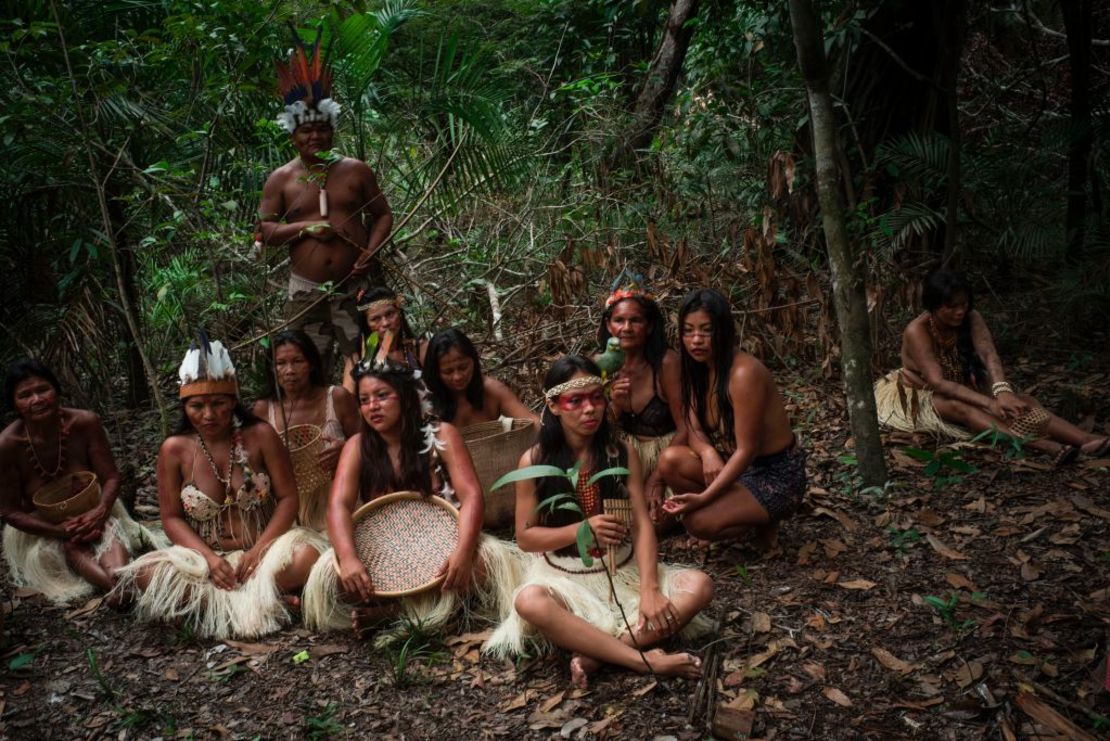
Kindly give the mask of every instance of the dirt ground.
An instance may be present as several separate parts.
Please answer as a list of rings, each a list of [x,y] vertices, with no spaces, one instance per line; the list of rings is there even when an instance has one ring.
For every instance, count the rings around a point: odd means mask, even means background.
[[[0,667],[0,732],[4,737],[93,738],[342,738],[370,733],[389,738],[584,737],[693,739],[709,736],[705,705],[717,711],[718,732],[750,726],[751,738],[1081,738],[1110,736],[1110,698],[1104,688],[1110,603],[1110,460],[1087,460],[1054,472],[1040,455],[1012,459],[1000,448],[961,446],[939,470],[903,451],[913,441],[888,439],[888,458],[895,481],[884,491],[860,491],[851,472],[840,392],[836,385],[795,383],[786,392],[809,458],[810,488],[805,509],[782,527],[778,550],[764,556],[743,545],[690,551],[679,536],[663,541],[666,559],[702,563],[718,584],[711,610],[722,626],[714,642],[697,645],[715,681],[700,683],[603,671],[586,692],[567,689],[566,656],[504,664],[478,657],[484,626],[469,626],[443,641],[414,638],[406,650],[376,651],[344,634],[314,635],[296,626],[256,643],[196,640],[182,627],[140,624],[93,601],[64,610],[8,586],[4,594],[3,655]],[[1039,377],[1044,400],[1106,430],[1110,402],[1105,375],[1026,365],[1014,373],[1017,381]],[[139,466],[138,515],[156,517],[149,463]],[[128,459],[153,462],[154,442],[138,441]]]

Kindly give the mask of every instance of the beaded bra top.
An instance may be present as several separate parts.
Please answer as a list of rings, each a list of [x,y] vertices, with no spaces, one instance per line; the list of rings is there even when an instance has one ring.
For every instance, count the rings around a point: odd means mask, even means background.
[[[233,446],[232,454],[236,459],[236,465],[243,470],[244,482],[234,493],[230,493],[222,504],[201,491],[192,478],[182,486],[180,497],[188,522],[205,542],[215,547],[219,546],[221,536],[238,537],[245,547],[252,543],[256,534],[261,532],[273,512],[274,504],[271,494],[271,480],[267,473],[252,471],[247,460],[246,451],[238,440]],[[240,534],[223,528],[220,516],[230,508],[238,508],[244,529]],[[201,454],[199,441],[194,449],[193,467],[194,473],[197,459]]]

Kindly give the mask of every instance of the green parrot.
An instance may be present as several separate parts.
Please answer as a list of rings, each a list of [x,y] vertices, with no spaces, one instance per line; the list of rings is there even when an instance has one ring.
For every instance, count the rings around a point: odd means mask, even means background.
[[[603,379],[607,380],[613,377],[620,370],[624,363],[625,359],[625,354],[620,347],[620,340],[616,337],[610,337],[607,342],[604,352],[596,358],[596,363],[601,370]]]

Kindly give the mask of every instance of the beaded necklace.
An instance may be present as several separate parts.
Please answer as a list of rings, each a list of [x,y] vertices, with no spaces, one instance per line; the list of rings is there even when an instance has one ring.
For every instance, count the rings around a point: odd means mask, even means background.
[[[242,457],[241,433],[236,429],[232,437],[232,442],[229,454],[226,478],[221,476],[218,468],[202,436],[198,434],[199,443],[213,473],[217,479],[224,487],[225,496],[224,505],[228,506],[234,502],[231,492],[233,469],[236,459]]]
[[[65,461],[65,448],[64,444],[68,435],[68,431],[61,418],[61,412],[59,412],[58,449],[56,461],[56,465],[52,471],[47,471],[41,462],[31,438],[31,434],[28,429],[25,441],[29,451],[32,465],[36,472],[45,480],[53,479],[61,470]]]
[[[966,376],[964,363],[957,346],[957,335],[946,338],[942,337],[931,313],[928,318],[931,336],[933,340],[938,361],[941,367],[943,376],[947,380],[959,383],[964,383]]]

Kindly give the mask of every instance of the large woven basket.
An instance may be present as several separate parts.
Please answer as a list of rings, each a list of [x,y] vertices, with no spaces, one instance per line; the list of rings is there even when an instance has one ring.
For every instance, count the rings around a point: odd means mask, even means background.
[[[450,503],[437,496],[425,496],[416,492],[399,492],[379,497],[359,508],[353,515],[355,548],[373,583],[375,596],[395,598],[419,594],[440,587],[445,577],[440,572],[458,543],[458,513]]]
[[[43,518],[54,524],[59,524],[67,519],[87,512],[99,503],[101,495],[101,489],[94,473],[87,471],[79,471],[64,475],[44,485],[33,494],[32,502]],[[81,489],[74,495],[74,479]]]
[[[512,524],[515,508],[515,489],[510,485],[494,491],[490,489],[492,484],[505,473],[515,470],[523,453],[535,443],[536,431],[531,419],[513,419],[507,430],[501,420],[475,424],[462,429],[460,433],[468,449],[484,493],[484,527],[497,527]]]

